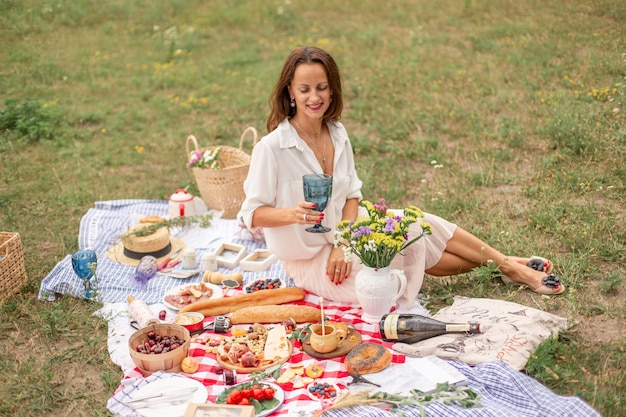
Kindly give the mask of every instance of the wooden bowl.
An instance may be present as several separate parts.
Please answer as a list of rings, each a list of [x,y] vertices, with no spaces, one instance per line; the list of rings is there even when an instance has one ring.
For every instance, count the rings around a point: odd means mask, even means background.
[[[129,339],[129,349],[130,355],[136,365],[144,376],[148,376],[159,370],[171,373],[180,372],[182,360],[187,356],[191,341],[190,332],[181,325],[173,324],[156,324],[147,326],[139,330],[132,334]],[[179,347],[169,352],[157,354],[147,354],[141,353],[136,350],[138,345],[142,344],[148,340],[148,333],[153,331],[158,335],[165,336],[175,336],[184,341]]]

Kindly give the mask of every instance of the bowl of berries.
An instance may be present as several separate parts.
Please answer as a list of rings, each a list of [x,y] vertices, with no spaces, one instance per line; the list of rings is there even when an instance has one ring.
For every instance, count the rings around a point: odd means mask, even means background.
[[[261,290],[282,288],[286,286],[285,282],[278,278],[272,278],[268,277],[268,278],[259,279],[251,282],[245,285],[243,289],[245,293],[252,293]]]
[[[145,377],[159,370],[172,373],[180,372],[183,359],[187,356],[191,341],[190,333],[187,329],[180,325],[172,323],[170,324],[156,324],[147,326],[138,330],[129,337],[129,351],[134,363]]]
[[[307,394],[311,399],[319,401],[323,403],[333,403],[337,398],[341,392],[341,391],[337,385],[319,380],[318,380],[306,386]]]

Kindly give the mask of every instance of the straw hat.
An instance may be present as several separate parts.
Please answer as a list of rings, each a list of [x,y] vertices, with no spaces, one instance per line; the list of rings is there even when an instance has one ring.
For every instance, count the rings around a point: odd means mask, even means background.
[[[179,239],[170,236],[168,227],[163,227],[159,228],[153,233],[147,236],[139,236],[128,233],[147,226],[144,224],[139,224],[128,228],[126,233],[118,243],[107,250],[107,254],[110,259],[114,261],[133,266],[137,266],[143,257],[149,255],[154,256],[159,261],[163,260],[169,255],[179,249],[186,247],[185,243]]]

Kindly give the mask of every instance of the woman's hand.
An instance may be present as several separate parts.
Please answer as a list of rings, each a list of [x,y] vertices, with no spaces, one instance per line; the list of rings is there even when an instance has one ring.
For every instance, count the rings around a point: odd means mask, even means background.
[[[297,206],[293,211],[292,218],[292,222],[298,224],[316,224],[321,222],[324,218],[324,213],[313,210],[316,204],[305,201],[300,201]]]
[[[334,247],[331,252],[328,260],[326,270],[326,274],[335,285],[339,285],[349,276],[351,271],[352,265],[351,263],[346,263],[345,260],[343,249]]]

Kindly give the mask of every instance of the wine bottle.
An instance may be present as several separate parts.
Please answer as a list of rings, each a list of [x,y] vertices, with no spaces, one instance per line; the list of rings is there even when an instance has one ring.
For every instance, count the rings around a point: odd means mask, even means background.
[[[441,335],[451,333],[463,333],[472,334],[481,332],[481,328],[480,324],[475,322],[461,323],[448,323],[424,316],[413,314],[383,314],[379,326],[380,335],[385,342],[395,342],[411,344],[430,338]]]

